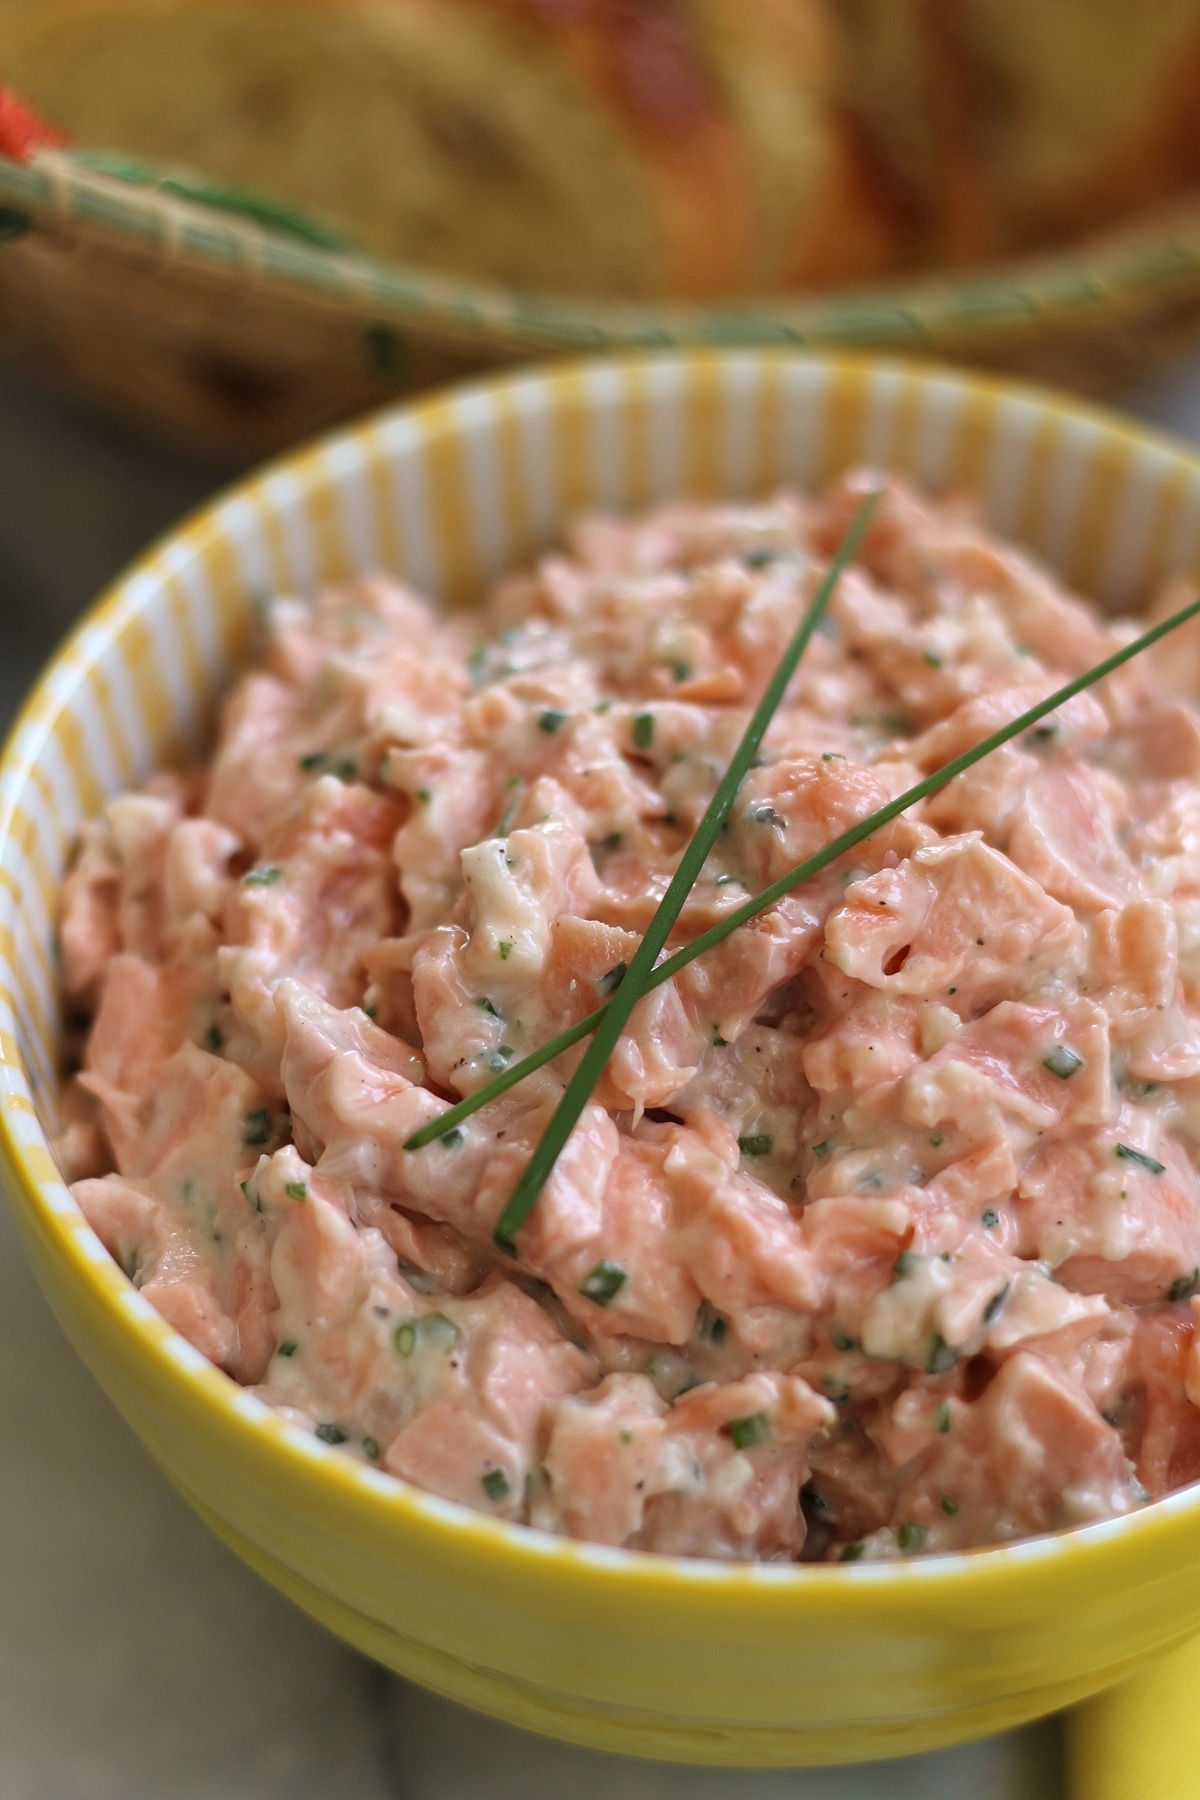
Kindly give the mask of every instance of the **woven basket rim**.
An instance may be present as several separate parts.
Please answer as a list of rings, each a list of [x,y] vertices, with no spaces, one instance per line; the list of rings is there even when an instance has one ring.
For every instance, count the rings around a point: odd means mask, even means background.
[[[1119,227],[1056,251],[953,274],[934,274],[826,292],[714,304],[639,305],[524,294],[353,251],[327,248],[146,183],[134,184],[60,151],[42,151],[26,164],[0,156],[0,205],[61,240],[114,249],[145,270],[187,273],[236,289],[254,288],[328,311],[420,329],[464,343],[517,353],[734,348],[882,349],[970,357],[1066,331],[1079,336],[1131,322],[1200,295],[1200,191]]]

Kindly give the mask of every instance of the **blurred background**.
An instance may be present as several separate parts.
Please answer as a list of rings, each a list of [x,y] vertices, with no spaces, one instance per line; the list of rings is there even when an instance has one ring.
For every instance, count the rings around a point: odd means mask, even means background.
[[[132,554],[253,460],[351,414],[452,376],[563,352],[701,344],[825,344],[953,358],[1100,393],[1200,443],[1200,0],[706,0],[0,0],[0,721],[6,723],[57,639]],[[6,1215],[0,1217],[0,1795],[6,1800],[299,1800],[514,1800],[552,1791],[573,1800],[619,1791],[633,1800],[1057,1799],[1063,1786],[1057,1725],[877,1769],[743,1776],[624,1763],[540,1742],[419,1695],[353,1656],[248,1573],[192,1519],[77,1363],[34,1289]]]

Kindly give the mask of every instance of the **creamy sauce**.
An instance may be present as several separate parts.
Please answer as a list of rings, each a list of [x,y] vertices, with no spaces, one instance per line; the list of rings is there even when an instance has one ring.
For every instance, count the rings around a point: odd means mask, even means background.
[[[593,1008],[616,984],[863,489],[853,478],[817,502],[790,496],[746,507],[676,505],[636,521],[582,521],[562,553],[499,585],[480,618],[441,621],[418,597],[381,579],[270,608],[262,660],[228,696],[212,763],[116,799],[85,832],[64,896],[60,937],[66,997],[88,1026],[80,1071],[65,1087],[61,1156],[86,1217],[150,1302],[216,1364],[323,1439],[442,1496],[576,1537],[672,1553],[767,1560],[880,1558],[991,1543],[1122,1513],[1200,1475],[1200,1370],[1191,1297],[1200,1277],[1200,778],[1200,634],[1181,632],[971,770],[643,1000],[508,1261],[491,1232],[580,1052],[572,1052],[418,1153],[402,1148],[409,1134]],[[1129,638],[960,511],[891,486],[857,564],[844,578],[672,940],[684,943],[814,850]]]

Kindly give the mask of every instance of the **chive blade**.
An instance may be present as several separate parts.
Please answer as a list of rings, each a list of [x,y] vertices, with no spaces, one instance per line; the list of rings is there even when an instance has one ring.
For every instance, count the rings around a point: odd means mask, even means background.
[[[711,850],[749,768],[844,571],[860,545],[880,498],[877,492],[865,497],[775,670],[644,935],[544,1133],[502,1213],[493,1235],[500,1247],[511,1251],[515,1236],[528,1215],[604,1069],[632,1011],[646,989],[647,981]]]
[[[655,967],[646,980],[644,992],[649,992],[681,972],[686,966],[896,818],[1053,711],[1200,613],[1200,598],[1046,698],[932,774],[800,864]],[[427,1145],[594,1032],[609,1008],[602,1006],[408,1137],[403,1148],[412,1151]]]

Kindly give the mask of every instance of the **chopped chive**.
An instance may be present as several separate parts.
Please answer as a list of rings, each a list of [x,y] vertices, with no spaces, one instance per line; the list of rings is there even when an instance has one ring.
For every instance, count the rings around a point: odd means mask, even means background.
[[[431,791],[426,788],[421,788],[416,791],[416,797],[419,802],[423,804],[429,804],[432,798]]]
[[[364,1436],[362,1440],[363,1453],[372,1461],[378,1461],[382,1453],[380,1445],[376,1439],[370,1436]]]
[[[726,1340],[729,1328],[727,1320],[706,1303],[701,1308],[697,1321],[696,1334],[701,1341],[715,1348],[719,1348]]]
[[[378,1006],[372,1002],[364,1002],[362,1009],[368,1018],[373,1022],[377,1021],[378,1013]]]
[[[948,1516],[953,1517],[958,1513],[959,1509],[958,1502],[948,1495],[943,1495],[941,1499],[941,1506],[944,1513]]]
[[[856,1340],[842,1333],[834,1332],[831,1339],[834,1349],[842,1353],[854,1351],[857,1347]]]
[[[497,1019],[501,1016],[491,1001],[488,997],[484,996],[476,999],[475,1004],[490,1016]]]
[[[539,730],[549,735],[557,733],[566,720],[567,714],[560,710],[553,708],[547,708],[540,714],[537,722]]]
[[[248,1147],[258,1147],[268,1144],[272,1135],[272,1124],[270,1112],[265,1108],[258,1108],[244,1115],[243,1124],[243,1144]]]
[[[623,960],[615,965],[598,979],[595,984],[598,992],[606,997],[613,994],[621,985],[626,975],[628,966]]]
[[[770,1440],[772,1433],[769,1419],[763,1411],[757,1412],[730,1420],[725,1429],[735,1448],[740,1451],[758,1446]]]
[[[922,1549],[927,1539],[927,1531],[922,1527],[910,1521],[902,1521],[897,1530],[897,1545],[904,1554],[914,1554]]]
[[[610,834],[596,844],[593,848],[597,854],[611,854],[621,847],[622,835],[619,831]]]
[[[405,1321],[396,1328],[393,1340],[397,1351],[403,1357],[408,1358],[412,1356],[416,1348],[417,1342],[417,1327],[414,1321]]]
[[[1043,1060],[1042,1066],[1051,1074],[1063,1081],[1070,1079],[1083,1065],[1083,1059],[1075,1052],[1065,1045],[1055,1045]]]
[[[1137,1164],[1156,1176],[1164,1174],[1167,1166],[1148,1154],[1122,1143],[1118,1143],[1114,1149],[1117,1157]]]
[[[646,749],[652,744],[654,733],[654,716],[649,713],[642,713],[634,716],[631,727],[632,740],[635,747],[641,749]]]
[[[510,1491],[510,1486],[505,1470],[497,1468],[484,1474],[481,1480],[481,1484],[487,1496],[492,1502],[497,1503],[506,1498]]]
[[[316,1426],[315,1435],[324,1442],[331,1445],[338,1445],[346,1442],[348,1435],[342,1428],[335,1423],[321,1423]]]
[[[538,1147],[497,1226],[498,1240],[506,1247],[530,1210],[637,999],[675,976],[690,963],[931,794],[939,791],[964,771],[1200,613],[1199,598],[1063,686],[839,836],[659,964],[657,959],[685,898],[717,836],[748,761],[744,739],[679,866],[635,960],[637,983],[632,995],[595,1011],[449,1110],[448,1122],[457,1123],[594,1033],[596,1037],[573,1077],[548,1135]],[[432,1121],[405,1140],[404,1148],[414,1152],[437,1138],[444,1126]],[[832,578],[848,558],[849,539],[829,570]],[[774,695],[775,679],[764,700]]]
[[[513,942],[506,940],[501,940],[498,944],[498,953],[501,961],[506,961],[510,958],[513,947]]]
[[[591,1270],[580,1285],[579,1292],[597,1305],[607,1307],[627,1281],[627,1271],[617,1263],[607,1260],[601,1260]]]
[[[261,868],[253,869],[246,873],[242,878],[242,886],[260,886],[265,887],[275,885],[281,880],[283,872],[281,867],[277,865],[269,865]]]
[[[830,752],[826,752],[822,754],[821,760],[825,762],[833,760],[847,760],[843,753]]]
[[[919,1257],[911,1251],[902,1251],[896,1257],[893,1264],[893,1275],[900,1280],[915,1272],[919,1266]]]
[[[926,1363],[926,1371],[931,1374],[938,1374],[947,1372],[954,1367],[958,1359],[957,1351],[945,1342],[939,1334],[935,1333],[932,1339],[930,1351]]]
[[[421,1343],[428,1343],[438,1350],[448,1351],[457,1344],[460,1335],[458,1327],[439,1310],[426,1315],[416,1322],[416,1336]]]
[[[485,1053],[484,1060],[488,1068],[494,1071],[503,1070],[511,1060],[514,1053],[513,1048],[507,1045],[501,1045]]]
[[[1172,1302],[1179,1302],[1188,1298],[1195,1293],[1200,1282],[1200,1267],[1196,1267],[1189,1275],[1179,1277],[1172,1283],[1168,1292],[1168,1299]]]
[[[865,1546],[861,1541],[843,1546],[839,1555],[839,1561],[845,1563],[853,1562],[861,1559],[865,1551]]]
[[[633,1433],[630,1428],[624,1427],[618,1431],[618,1442],[624,1447],[629,1447],[633,1442]]]
[[[823,1157],[828,1154],[832,1144],[832,1140],[826,1139],[818,1143],[813,1146],[813,1154],[818,1157]]]
[[[934,1422],[935,1430],[939,1433],[944,1434],[949,1432],[951,1423],[951,1415],[948,1403],[944,1401],[939,1404],[934,1414]]]
[[[829,1502],[822,1494],[807,1486],[802,1492],[802,1497],[815,1512],[822,1513],[830,1513],[834,1510]]]
[[[440,1141],[446,1149],[453,1149],[462,1144],[464,1137],[462,1130],[458,1126],[453,1126],[439,1134]]]
[[[277,1355],[287,1358],[291,1358],[296,1352],[298,1345],[295,1340],[285,1340],[278,1345],[277,1350]]]
[[[727,1041],[720,1033],[716,1026],[713,1026],[711,1040],[713,1047],[727,1047]]]
[[[674,664],[672,668],[673,679],[678,683],[683,683],[690,679],[693,671],[690,664],[681,661]]]
[[[327,760],[327,753],[323,751],[316,751],[301,756],[298,760],[299,768],[305,772],[313,772],[323,767]]]
[[[758,1157],[771,1155],[773,1148],[773,1138],[771,1134],[760,1133],[739,1137],[738,1142],[739,1152],[745,1157]]]
[[[779,560],[784,553],[769,547],[759,547],[742,552],[742,561],[750,568],[759,569],[770,565]]]
[[[981,1223],[985,1229],[994,1229],[1000,1222],[998,1213],[993,1208],[988,1208],[981,1214]]]
[[[939,1133],[930,1137],[929,1141],[930,1147],[937,1149],[942,1147],[946,1141],[945,1135]]]
[[[985,1325],[992,1323],[1000,1313],[1011,1291],[1011,1283],[1005,1283],[989,1300],[983,1314],[983,1321]]]
[[[303,1181],[290,1181],[285,1186],[285,1192],[287,1196],[296,1201],[305,1201],[308,1194],[307,1184]]]
[[[223,1046],[223,1039],[219,1028],[214,1024],[209,1027],[206,1036],[206,1043],[209,1051],[215,1054],[220,1052]]]
[[[923,654],[923,659],[931,668],[940,669],[943,667],[943,658],[935,652],[927,650]]]

